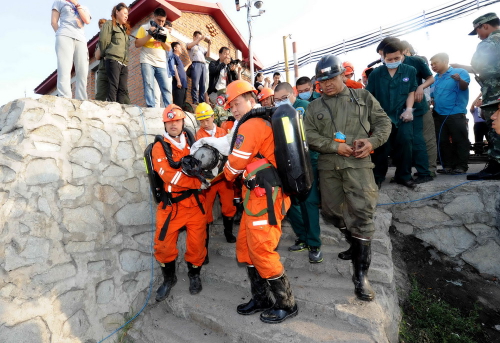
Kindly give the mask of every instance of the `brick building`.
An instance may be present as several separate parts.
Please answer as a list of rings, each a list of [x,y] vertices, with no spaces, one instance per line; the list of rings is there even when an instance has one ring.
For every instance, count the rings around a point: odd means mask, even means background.
[[[129,22],[132,28],[131,36],[135,36],[140,26],[151,20],[153,11],[158,7],[164,8],[167,14],[167,20],[171,21],[173,25],[171,40],[180,42],[184,48],[184,52],[181,58],[186,65],[189,61],[185,43],[191,42],[193,32],[197,30],[208,35],[207,24],[213,24],[218,33],[212,40],[210,55],[207,61],[218,60],[218,50],[224,46],[229,47],[232,58],[242,59],[247,67],[249,53],[247,44],[235,26],[224,11],[221,4],[195,0],[137,0],[129,6]],[[128,86],[131,103],[141,106],[145,106],[142,78],[139,57],[141,48],[135,48],[133,37],[131,37],[129,49],[129,65]],[[95,59],[94,53],[100,35],[96,34],[88,43],[90,65],[87,86],[88,99],[95,99],[97,72],[99,61]],[[57,95],[57,69],[35,89],[35,93],[43,95]],[[255,70],[261,69],[263,64],[254,56]],[[187,101],[191,102],[190,88],[192,80],[188,79]],[[249,80],[250,74],[246,68],[243,72],[243,78]],[[91,25],[97,25],[98,18],[94,18]],[[202,42],[201,44],[206,48],[208,43]],[[72,87],[74,90],[74,83],[72,79]]]

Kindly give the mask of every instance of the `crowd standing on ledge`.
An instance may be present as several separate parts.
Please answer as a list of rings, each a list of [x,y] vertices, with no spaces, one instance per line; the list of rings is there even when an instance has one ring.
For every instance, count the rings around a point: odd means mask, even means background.
[[[416,55],[411,43],[387,36],[377,45],[375,53],[381,58],[362,71],[361,79],[355,82],[355,70],[352,64],[332,55],[323,56],[317,64],[314,77],[301,76],[294,85],[281,81],[278,72],[271,79],[257,72],[254,85],[243,80],[240,61],[232,60],[229,47],[220,47],[218,59],[205,65],[210,54],[211,38],[195,30],[192,40],[185,45],[191,62],[185,66],[179,57],[184,47],[182,43],[172,41],[170,34],[172,27],[163,8],[153,11],[153,20],[140,27],[133,44],[139,49],[145,101],[148,108],[161,105],[154,93],[155,79],[159,86],[164,109],[162,118],[165,130],[151,146],[151,167],[163,182],[156,215],[155,256],[161,266],[163,281],[156,294],[156,301],[165,300],[176,283],[177,238],[181,228],[187,231],[185,260],[188,266],[189,290],[192,295],[202,292],[200,269],[209,262],[208,251],[212,210],[217,194],[221,203],[225,239],[229,243],[236,243],[237,261],[246,264],[252,299],[236,308],[237,313],[247,316],[261,311],[260,319],[266,323],[279,323],[298,314],[298,308],[291,285],[276,249],[281,236],[281,222],[286,216],[298,238],[288,250],[295,252],[308,251],[309,263],[322,263],[319,215],[339,229],[351,247],[338,255],[339,259],[352,261],[354,290],[358,299],[370,301],[376,296],[367,278],[371,260],[371,242],[375,229],[373,221],[379,191],[386,177],[390,157],[397,171],[391,181],[414,190],[418,184],[432,181],[438,174],[463,174],[467,172],[470,149],[466,117],[471,72],[482,87],[470,110],[474,117],[475,153],[481,153],[483,137],[487,140],[488,162],[481,172],[467,175],[468,180],[500,180],[500,21],[495,13],[487,13],[474,20],[471,35],[478,35],[480,42],[469,66],[449,64],[449,56],[441,51],[428,59]],[[76,80],[75,98],[87,100],[88,53],[83,28],[91,19],[90,11],[76,0],[56,0],[53,5],[51,23],[56,33],[56,52],[58,64],[58,96],[71,97],[71,69],[74,64]],[[129,57],[130,30],[127,5],[120,3],[112,9],[111,20],[99,19],[100,36],[95,55],[99,62],[96,100],[130,103],[127,85]],[[299,195],[285,193],[282,176],[277,175],[277,152],[281,147],[270,122],[272,113],[280,108],[299,113],[309,148],[303,147],[311,166],[311,184],[307,193]],[[191,95],[200,127],[195,136],[184,127],[186,115],[183,109],[190,77],[192,81]],[[233,234],[234,223],[239,223],[237,238]],[[199,44],[203,40],[208,44],[207,50]]]

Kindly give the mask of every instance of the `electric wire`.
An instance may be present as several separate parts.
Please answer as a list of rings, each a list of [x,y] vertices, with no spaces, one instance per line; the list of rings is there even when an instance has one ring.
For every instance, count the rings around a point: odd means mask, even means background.
[[[99,343],[103,342],[118,332],[135,319],[140,315],[147,305],[151,296],[154,278],[154,248],[154,234],[155,230],[154,227],[153,204],[153,196],[151,191],[149,192],[150,198],[150,205],[151,227],[151,241],[150,245],[151,267],[151,274],[149,288],[147,296],[145,301],[141,309],[130,319],[106,337],[99,341]],[[140,112],[143,125],[144,129],[144,135],[146,147],[148,145],[147,136],[147,132],[144,118],[144,114],[141,108],[136,105]]]

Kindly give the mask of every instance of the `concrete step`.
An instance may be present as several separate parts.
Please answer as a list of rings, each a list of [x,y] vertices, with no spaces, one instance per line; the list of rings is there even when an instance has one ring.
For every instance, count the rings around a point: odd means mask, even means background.
[[[222,282],[213,282],[204,280],[204,289],[200,294],[193,296],[189,294],[187,278],[180,278],[168,299],[159,306],[166,313],[171,313],[178,317],[188,319],[193,323],[218,335],[220,342],[243,342],[247,343],[292,342],[378,342],[377,337],[373,337],[362,328],[351,324],[345,320],[339,320],[333,321],[320,313],[304,308],[299,301],[299,315],[279,325],[271,325],[260,322],[259,315],[241,316],[236,313],[236,306],[249,300],[246,294],[250,292]]]
[[[145,343],[150,342],[187,343],[197,342],[212,343],[219,343],[227,341],[227,337],[223,334],[214,331],[206,327],[202,327],[188,319],[176,316],[165,307],[163,303],[155,303],[147,307],[147,308],[139,318],[134,321],[132,329],[127,334],[132,338],[134,342],[141,342]]]

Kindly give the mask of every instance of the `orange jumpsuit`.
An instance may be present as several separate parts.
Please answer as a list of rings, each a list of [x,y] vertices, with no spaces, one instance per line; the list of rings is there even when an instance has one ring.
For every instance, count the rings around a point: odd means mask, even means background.
[[[226,180],[224,180],[215,184],[204,192],[205,198],[205,206],[207,223],[213,223],[213,205],[217,194],[219,194],[219,198],[222,205],[222,213],[225,217],[232,218],[236,212],[236,208],[233,203],[234,196],[234,192],[232,183]],[[196,140],[207,137],[211,137],[209,133],[201,127],[197,132],[195,136]],[[218,138],[228,135],[226,131],[219,127],[216,126],[216,131],[213,137]]]
[[[234,126],[234,123],[236,122],[227,120],[227,121],[222,122],[221,127],[226,133],[230,133],[231,129],[232,130]]]
[[[363,84],[360,83],[356,81],[349,79],[347,79],[345,83],[348,88],[355,89],[360,89],[364,88]]]
[[[163,210],[163,201],[158,205],[156,214],[155,253],[155,257],[159,263],[167,263],[176,259],[178,255],[177,242],[179,230],[185,226],[187,232],[185,260],[190,263],[196,266],[201,266],[207,253],[205,245],[206,235],[206,218],[200,208],[195,196],[192,195],[187,198],[176,203],[167,206]],[[154,169],[164,182],[165,191],[170,193],[174,198],[179,196],[185,191],[201,189],[201,181],[195,177],[186,176],[180,169],[173,169],[167,161],[165,152],[159,141],[153,147],[152,153],[153,165]],[[174,161],[178,161],[183,157],[189,155],[190,152],[187,141],[183,150],[181,150],[173,144],[170,144]],[[160,240],[160,236],[163,226],[170,215],[170,219],[164,240]],[[204,196],[200,193],[198,197],[202,205],[204,201]],[[170,143],[166,138],[163,139],[168,143]]]
[[[250,216],[244,210],[237,238],[236,249],[237,258],[239,262],[255,266],[260,276],[265,279],[282,276],[284,269],[280,261],[280,257],[276,250],[281,234],[281,222],[290,205],[290,198],[283,194],[280,188],[274,206],[275,213],[278,225],[269,225],[268,220],[268,214],[257,216]],[[229,180],[233,180],[240,174],[244,172],[247,165],[258,160],[258,152],[276,167],[274,139],[270,123],[262,118],[252,118],[240,126],[233,149],[224,168],[225,177]],[[247,192],[251,192],[247,207],[253,214],[267,208],[266,196],[259,197],[243,185],[242,190],[244,199]]]

